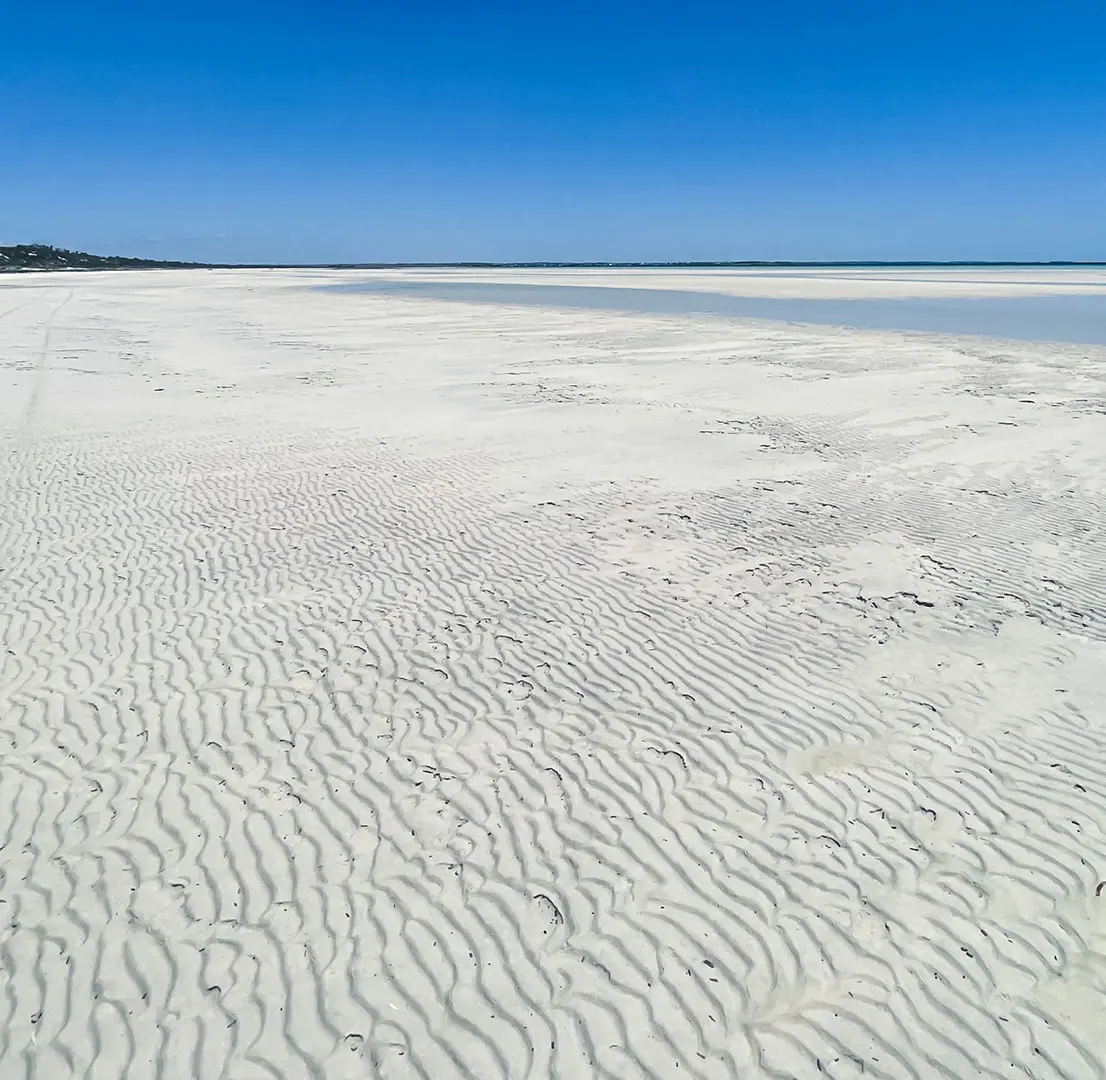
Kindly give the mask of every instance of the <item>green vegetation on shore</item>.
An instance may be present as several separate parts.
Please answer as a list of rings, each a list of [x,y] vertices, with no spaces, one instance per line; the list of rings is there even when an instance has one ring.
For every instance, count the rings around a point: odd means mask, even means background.
[[[164,268],[180,268],[198,265],[190,263],[154,260],[116,256],[103,256],[57,248],[50,245],[33,245],[0,246],[0,272],[60,270],[90,270]]]

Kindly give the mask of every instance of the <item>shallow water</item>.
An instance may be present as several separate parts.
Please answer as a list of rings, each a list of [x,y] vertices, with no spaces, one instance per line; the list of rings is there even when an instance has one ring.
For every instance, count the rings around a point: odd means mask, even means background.
[[[974,335],[1011,339],[1106,345],[1106,288],[1101,295],[1077,294],[996,298],[992,297],[823,299],[745,297],[688,291],[576,285],[526,284],[522,283],[367,281],[326,287],[335,291],[377,293],[464,302],[628,311],[653,314],[696,315],[834,325],[858,328]]]

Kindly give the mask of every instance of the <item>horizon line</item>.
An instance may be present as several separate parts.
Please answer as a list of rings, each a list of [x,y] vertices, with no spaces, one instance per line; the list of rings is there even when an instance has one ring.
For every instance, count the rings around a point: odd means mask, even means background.
[[[46,244],[0,245],[0,250],[25,254],[49,253],[107,262],[116,261],[153,267],[224,269],[348,269],[356,270],[393,269],[519,269],[533,268],[568,269],[779,268],[831,268],[992,267],[1106,267],[1106,260],[1053,259],[1049,260],[923,259],[882,260],[876,259],[818,260],[767,259],[703,260],[528,260],[356,261],[283,262],[279,261],[215,262],[168,258],[152,258],[140,256],[103,255]]]

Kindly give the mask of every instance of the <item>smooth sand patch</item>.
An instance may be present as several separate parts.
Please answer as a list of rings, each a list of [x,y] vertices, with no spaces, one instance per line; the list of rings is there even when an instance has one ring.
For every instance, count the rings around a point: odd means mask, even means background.
[[[1106,351],[592,312],[549,311],[313,291],[344,273],[169,272],[40,276],[0,280],[0,575],[0,1076],[561,1078],[1102,1077],[1106,1074],[1106,526]]]

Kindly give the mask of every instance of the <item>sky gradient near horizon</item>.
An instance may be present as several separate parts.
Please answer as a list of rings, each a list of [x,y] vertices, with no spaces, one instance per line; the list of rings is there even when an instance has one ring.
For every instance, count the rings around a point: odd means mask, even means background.
[[[201,0],[185,5],[0,3],[0,243],[39,242],[109,254],[243,262],[850,259],[1102,260],[1106,254],[1106,2],[957,0],[710,2],[372,2],[263,3]]]

